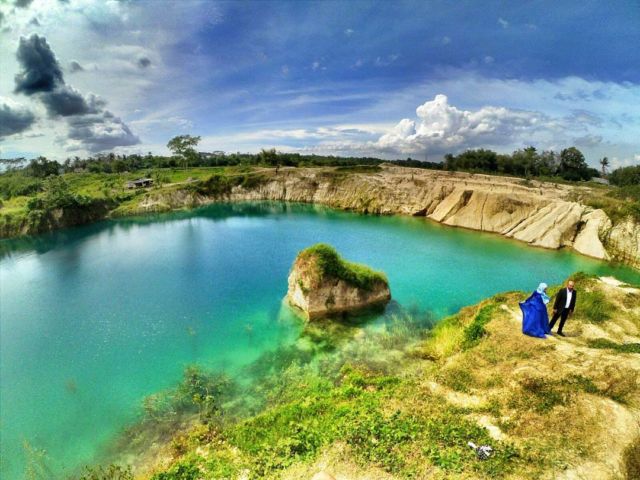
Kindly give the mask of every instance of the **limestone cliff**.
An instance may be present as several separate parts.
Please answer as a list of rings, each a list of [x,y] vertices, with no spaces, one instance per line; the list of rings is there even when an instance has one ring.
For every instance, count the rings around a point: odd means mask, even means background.
[[[287,298],[290,304],[300,309],[309,320],[340,314],[353,314],[368,308],[385,305],[391,298],[389,287],[385,276],[362,265],[350,263],[342,259],[330,245],[318,244],[304,250],[297,256],[288,279],[288,291]]]
[[[276,176],[273,169],[263,171],[261,180],[248,185],[239,184],[220,195],[208,196],[197,193],[187,194],[174,192],[168,197],[159,192],[138,206],[140,211],[189,207],[217,201],[268,200],[314,203],[366,213],[422,216],[447,225],[496,233],[535,246],[553,249],[567,247],[589,256],[605,260],[616,259],[640,269],[640,226],[629,220],[614,226],[604,212],[574,201],[576,191],[585,188],[488,175],[415,169],[385,165],[381,168],[367,171],[311,168],[283,168]]]

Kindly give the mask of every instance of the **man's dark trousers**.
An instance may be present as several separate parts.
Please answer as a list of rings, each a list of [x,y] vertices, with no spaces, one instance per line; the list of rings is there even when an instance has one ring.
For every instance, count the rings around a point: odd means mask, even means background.
[[[571,310],[568,308],[562,307],[555,312],[551,319],[549,327],[550,331],[552,330],[558,318],[560,318],[560,323],[558,329],[558,334],[562,333],[563,327],[569,314]]]

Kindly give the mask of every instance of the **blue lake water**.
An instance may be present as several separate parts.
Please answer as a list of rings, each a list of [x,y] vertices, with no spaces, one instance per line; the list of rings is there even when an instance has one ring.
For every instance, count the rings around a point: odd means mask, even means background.
[[[577,270],[615,276],[629,282],[640,283],[640,274],[628,268],[616,267],[569,252],[537,249],[493,235],[444,227],[419,218],[366,216],[307,205],[272,203],[218,205],[187,212],[105,222],[28,239],[0,241],[0,451],[2,479],[22,478],[26,464],[46,465],[52,478],[61,477],[87,462],[137,414],[142,397],[177,383],[186,364],[196,363],[230,372],[268,350],[294,340],[300,334],[302,323],[281,303],[287,288],[287,274],[298,251],[316,242],[330,242],[347,259],[367,264],[388,274],[393,297],[402,307],[431,311],[441,317],[498,292],[508,290],[532,290],[542,281],[555,285]]]

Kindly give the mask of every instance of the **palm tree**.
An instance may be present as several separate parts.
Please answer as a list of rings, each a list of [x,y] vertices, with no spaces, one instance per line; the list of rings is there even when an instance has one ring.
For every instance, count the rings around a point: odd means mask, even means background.
[[[606,176],[606,167],[610,166],[609,165],[609,161],[607,157],[603,157],[600,161],[600,163],[602,167],[602,175],[603,177]]]

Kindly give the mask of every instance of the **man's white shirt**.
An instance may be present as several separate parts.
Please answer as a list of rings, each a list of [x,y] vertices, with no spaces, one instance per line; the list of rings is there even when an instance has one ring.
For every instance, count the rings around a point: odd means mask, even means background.
[[[567,297],[566,301],[565,308],[569,308],[572,298],[573,293],[571,290],[567,289],[566,288],[567,293]]]

